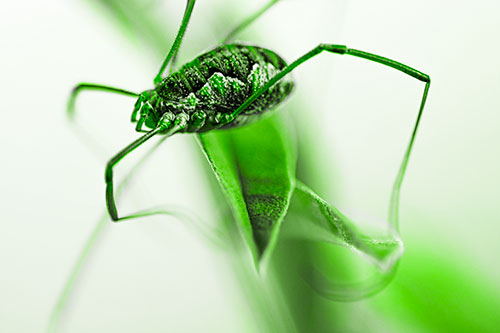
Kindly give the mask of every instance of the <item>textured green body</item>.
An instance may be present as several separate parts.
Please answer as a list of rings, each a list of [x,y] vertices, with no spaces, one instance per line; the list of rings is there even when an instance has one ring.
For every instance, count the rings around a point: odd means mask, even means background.
[[[258,119],[266,111],[272,109],[287,98],[293,88],[293,82],[288,76],[282,79],[257,99],[231,122],[222,126],[220,123],[223,116],[232,113],[254,93],[286,66],[285,61],[274,52],[260,47],[237,44],[219,46],[199,56],[164,79],[158,84],[148,97],[148,101],[153,110],[149,112],[145,125],[151,128],[155,127],[160,117],[167,112],[175,114],[184,113],[190,116],[189,124],[184,131],[189,132],[205,132],[215,128],[229,128],[243,125]],[[203,115],[204,120],[200,121],[199,114]]]

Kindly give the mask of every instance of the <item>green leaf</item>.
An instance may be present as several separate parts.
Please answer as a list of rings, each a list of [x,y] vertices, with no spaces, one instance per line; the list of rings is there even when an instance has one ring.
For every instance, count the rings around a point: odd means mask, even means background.
[[[304,263],[307,269],[304,273],[304,277],[317,292],[330,299],[346,301],[359,300],[374,294],[384,288],[392,279],[396,270],[396,264],[404,251],[403,244],[396,230],[390,227],[368,233],[360,231],[350,219],[320,197],[312,190],[301,182],[297,180],[288,215],[282,229],[282,237],[294,239],[311,241],[318,245],[321,250]],[[360,278],[355,273],[355,281],[346,283],[331,280],[338,270],[341,259],[333,247],[319,246],[323,244],[331,244],[345,246],[364,259],[364,267],[368,261],[371,274],[365,278]],[[356,260],[351,257],[349,265],[354,268]]]
[[[296,157],[295,148],[288,128],[281,115],[277,114],[251,125],[236,129],[223,131],[214,131],[199,136],[200,142],[207,158],[220,183],[233,212],[234,217],[241,233],[252,253],[256,263],[260,263],[271,254],[276,243],[282,221],[287,211],[294,186]]]
[[[398,233],[393,229],[389,228],[383,233],[368,235],[359,231],[351,220],[345,216],[336,208],[325,201],[312,190],[300,181],[297,181],[292,203],[290,210],[290,214],[301,218],[295,218],[292,222],[286,224],[286,232],[288,236],[304,238],[311,240],[327,242],[348,247],[358,252],[379,267],[384,270],[390,269],[403,253],[403,244],[399,237]]]

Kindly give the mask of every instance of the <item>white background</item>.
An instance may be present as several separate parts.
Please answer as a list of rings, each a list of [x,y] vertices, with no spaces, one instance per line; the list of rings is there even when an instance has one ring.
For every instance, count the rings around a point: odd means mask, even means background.
[[[0,6],[0,45],[2,130],[0,268],[0,332],[33,332],[45,330],[50,311],[82,247],[104,208],[104,167],[106,160],[137,136],[128,121],[134,100],[124,97],[89,92],[77,103],[83,124],[105,150],[97,158],[75,134],[63,115],[66,99],[72,86],[79,81],[106,83],[137,91],[149,88],[161,61],[139,43],[131,44],[103,14],[84,1],[49,1],[3,2]],[[444,247],[476,263],[473,268],[493,280],[500,280],[500,270],[493,266],[500,242],[499,179],[500,78],[498,1],[315,1],[283,0],[245,34],[253,42],[273,49],[291,61],[321,42],[344,44],[398,60],[429,74],[433,81],[421,129],[402,190],[401,223],[403,238],[410,237]],[[185,331],[232,331],[251,330],[251,318],[221,250],[216,250],[180,221],[170,218],[158,218],[119,225],[108,225],[84,270],[63,321],[62,331],[81,332],[95,331],[122,332],[180,330]],[[322,140],[319,149],[326,152],[324,165],[336,165],[331,175],[343,175],[332,183],[331,201],[356,216],[369,215],[382,220],[387,206],[388,192],[417,111],[423,84],[388,68],[361,60],[324,54],[294,73],[298,89],[288,105],[293,109],[306,107],[312,118],[307,123]],[[167,202],[193,209],[207,221],[213,219],[206,176],[198,166],[200,151],[189,135],[171,138],[153,158],[119,206],[126,210]],[[222,37],[210,26],[228,2],[208,0],[197,3],[180,60],[188,60]],[[181,17],[184,1],[160,5],[173,32]],[[231,2],[236,10],[233,23],[263,2]],[[328,167],[318,166],[318,172],[330,172]]]

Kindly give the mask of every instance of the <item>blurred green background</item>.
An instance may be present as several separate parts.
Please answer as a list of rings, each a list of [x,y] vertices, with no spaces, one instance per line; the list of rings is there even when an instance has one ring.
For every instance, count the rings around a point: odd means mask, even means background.
[[[315,296],[310,316],[310,332],[326,327],[340,331],[402,332],[500,331],[497,255],[500,242],[500,178],[498,174],[500,66],[497,38],[500,29],[498,1],[479,1],[463,5],[452,1],[407,3],[396,1],[319,1],[283,0],[239,38],[275,50],[290,62],[321,42],[342,44],[396,59],[429,74],[433,81],[422,125],[402,188],[400,226],[406,249],[394,282],[374,298],[354,303],[334,303]],[[0,6],[3,121],[2,143],[0,263],[0,332],[37,332],[45,330],[51,309],[80,250],[104,208],[103,169],[108,158],[136,137],[129,120],[133,99],[89,92],[77,103],[82,123],[102,149],[97,157],[76,136],[64,117],[65,100],[72,86],[79,81],[99,82],[138,91],[150,88],[161,60],[144,39],[118,31],[116,22],[97,1],[3,2]],[[141,222],[107,226],[78,282],[60,328],[61,332],[214,331],[259,331],[260,326],[227,259],[224,249],[215,248],[184,223],[173,218],[152,218]],[[282,110],[301,120],[302,133],[314,133],[315,141],[299,137],[300,145],[311,145],[311,156],[304,152],[299,163],[310,164],[321,184],[310,184],[327,199],[362,222],[383,224],[391,185],[416,115],[422,84],[390,69],[357,59],[323,55],[293,73],[298,90]],[[131,210],[165,202],[188,208],[196,204],[196,213],[209,223],[220,218],[200,161],[200,151],[191,135],[170,138],[135,180],[119,205]],[[183,63],[215,44],[232,26],[266,1],[245,2],[208,0],[197,3],[179,58]],[[185,1],[144,1],[143,10],[152,11],[173,40]]]

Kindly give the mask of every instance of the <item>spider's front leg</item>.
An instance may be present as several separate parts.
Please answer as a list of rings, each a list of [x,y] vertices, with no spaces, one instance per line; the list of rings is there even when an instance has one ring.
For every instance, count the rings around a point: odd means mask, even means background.
[[[158,134],[170,136],[186,128],[188,125],[189,116],[183,112],[175,116],[171,113],[165,113],[160,120],[155,128],[128,145],[112,158],[111,158],[107,164],[105,172],[106,194],[106,204],[110,215],[113,221],[117,222],[121,220],[128,219],[140,216],[147,216],[142,212],[141,212],[123,217],[119,217],[118,214],[115,201],[113,179],[113,167],[127,155],[150,139]]]

